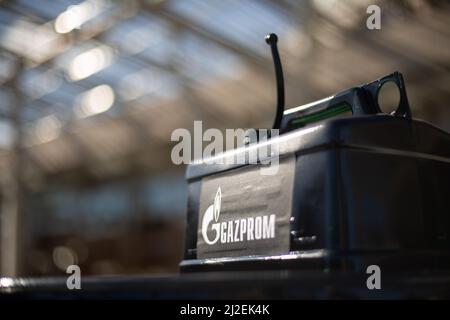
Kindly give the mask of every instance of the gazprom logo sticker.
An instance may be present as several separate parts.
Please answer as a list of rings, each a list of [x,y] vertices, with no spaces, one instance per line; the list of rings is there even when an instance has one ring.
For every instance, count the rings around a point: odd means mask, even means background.
[[[252,217],[219,222],[222,204],[222,192],[220,186],[216,192],[213,204],[208,207],[203,215],[201,231],[203,239],[207,245],[213,245],[220,241],[221,244],[229,243],[267,239],[275,238],[275,222],[276,218],[275,214],[260,215]],[[213,236],[209,238],[208,234],[213,231]]]

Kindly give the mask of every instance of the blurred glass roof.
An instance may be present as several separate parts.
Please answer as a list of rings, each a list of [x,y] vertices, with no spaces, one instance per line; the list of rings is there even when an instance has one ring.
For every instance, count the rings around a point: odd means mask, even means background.
[[[33,166],[46,173],[55,173],[82,166],[109,171],[104,161],[122,159],[126,167],[141,165],[152,167],[167,166],[171,130],[180,127],[192,128],[192,120],[202,119],[206,125],[220,128],[231,127],[258,127],[268,125],[273,117],[275,94],[270,51],[264,41],[266,33],[275,32],[280,36],[280,48],[286,73],[288,105],[296,106],[397,70],[405,73],[415,113],[448,129],[450,122],[441,118],[449,112],[432,106],[450,97],[448,86],[450,61],[448,4],[431,1],[405,1],[384,5],[383,32],[370,32],[365,27],[365,9],[370,1],[312,1],[232,0],[226,1],[140,0],[124,1],[102,0],[69,1],[31,0],[17,0],[0,2],[0,148],[7,151],[14,145],[26,146]],[[113,172],[123,165],[112,166]]]

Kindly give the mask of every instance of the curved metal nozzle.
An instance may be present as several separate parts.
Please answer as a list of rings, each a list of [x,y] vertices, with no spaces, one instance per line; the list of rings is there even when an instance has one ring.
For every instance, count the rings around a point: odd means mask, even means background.
[[[280,127],[284,111],[285,98],[284,87],[284,79],[283,75],[282,66],[278,50],[277,45],[278,38],[276,34],[272,33],[265,37],[265,40],[268,45],[270,45],[273,59],[276,77],[277,89],[277,108],[276,115],[273,126],[273,129],[280,129]]]

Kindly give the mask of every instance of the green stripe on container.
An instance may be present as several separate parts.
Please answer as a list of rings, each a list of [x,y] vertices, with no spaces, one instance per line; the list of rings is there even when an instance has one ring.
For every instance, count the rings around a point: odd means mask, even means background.
[[[345,112],[351,111],[351,106],[347,104],[343,104],[336,107],[319,112],[309,115],[295,119],[291,121],[290,125],[295,126],[302,126],[307,124],[310,123],[318,121],[338,115]]]

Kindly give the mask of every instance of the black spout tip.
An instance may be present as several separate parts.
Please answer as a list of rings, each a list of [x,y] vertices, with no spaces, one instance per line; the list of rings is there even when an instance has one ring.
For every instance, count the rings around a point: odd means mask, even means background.
[[[265,38],[266,43],[269,45],[273,45],[277,43],[278,39],[277,35],[274,33],[270,33],[272,34],[268,34]]]

